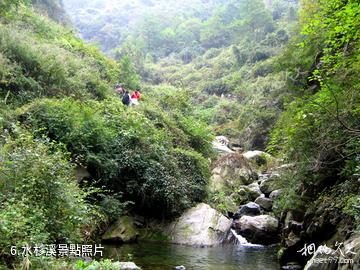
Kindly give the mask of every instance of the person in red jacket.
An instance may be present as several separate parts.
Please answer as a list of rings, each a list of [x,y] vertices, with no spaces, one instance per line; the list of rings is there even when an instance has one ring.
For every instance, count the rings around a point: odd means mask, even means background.
[[[132,105],[139,105],[139,101],[141,97],[141,95],[139,91],[137,90],[133,92],[131,96]]]
[[[141,96],[140,92],[137,90],[133,92],[131,96],[132,99],[140,100]]]

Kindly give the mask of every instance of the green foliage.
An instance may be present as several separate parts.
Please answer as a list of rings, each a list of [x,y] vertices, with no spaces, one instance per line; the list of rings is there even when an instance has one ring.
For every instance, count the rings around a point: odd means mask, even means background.
[[[73,175],[74,167],[68,162],[68,156],[64,154],[61,148],[54,144],[47,141],[35,140],[27,132],[17,134],[16,140],[8,136],[1,137],[0,154],[0,174],[2,180],[0,186],[0,231],[2,236],[0,240],[1,260],[10,256],[10,246],[15,245],[23,246],[27,244],[29,245],[63,242],[78,241],[81,237],[81,230],[84,225],[91,222],[92,214],[92,209],[85,201],[86,193],[80,190]]]
[[[6,24],[0,24],[0,60],[2,64],[0,70],[0,94],[3,98],[9,92],[7,102],[19,102],[23,103],[37,97],[48,96],[72,96],[78,98],[96,98],[103,99],[116,81],[117,66],[111,61],[102,56],[95,48],[85,46],[83,42],[73,36],[71,32],[45,18],[33,13],[27,9],[19,8],[18,13]]]
[[[118,263],[115,263],[110,260],[95,261],[89,262],[85,262],[80,260],[76,262],[75,266],[75,270],[111,270],[118,267]]]
[[[303,27],[302,33],[308,37],[302,45],[305,46],[313,41],[320,36],[321,47],[323,53],[322,60],[324,65],[323,69],[330,74],[331,73],[340,67],[342,62],[349,54],[353,53],[352,47],[356,48],[356,44],[360,39],[360,32],[359,28],[360,24],[360,5],[358,1],[354,0],[345,2],[340,0],[327,1],[319,0],[315,2],[315,6],[311,6],[314,10],[303,19],[305,23]],[[355,59],[349,58],[349,64],[354,63]]]
[[[107,221],[110,222],[115,221],[118,217],[123,215],[129,207],[134,202],[128,201],[123,202],[122,198],[123,198],[122,194],[113,194],[110,190],[107,195],[103,190],[97,194],[99,198],[99,212],[103,213],[107,217]]]
[[[24,265],[30,263],[30,269],[43,269],[64,270],[107,270],[120,269],[120,265],[119,262],[114,262],[108,259],[87,261],[81,260],[66,260],[61,258],[41,257],[32,257],[30,258],[25,258],[24,262],[18,265],[14,265],[14,269],[18,269],[18,270],[26,268]]]
[[[139,87],[139,76],[136,72],[135,68],[132,63],[129,57],[128,56],[124,56],[120,61],[119,63],[120,67],[120,72],[119,76],[122,83],[126,90],[127,89],[138,89]]]
[[[73,154],[73,159],[85,165],[95,180],[100,181],[98,185],[104,185],[111,190],[124,193],[124,199],[134,201],[138,209],[149,209],[156,214],[172,215],[176,214],[193,203],[201,200],[206,194],[205,190],[208,177],[207,161],[192,149],[208,152],[210,143],[198,132],[204,132],[196,127],[196,122],[187,122],[182,132],[186,138],[184,146],[187,150],[176,149],[172,142],[176,141],[175,135],[166,129],[160,129],[139,111],[133,110],[126,111],[120,100],[107,100],[101,103],[93,101],[79,102],[69,99],[59,100],[41,100],[23,108],[19,115],[23,123],[39,136],[44,134],[50,138],[66,145],[68,150]]]
[[[355,185],[358,177],[359,159],[358,155],[359,151],[360,117],[359,111],[360,101],[360,87],[357,74],[360,68],[359,55],[359,18],[360,5],[355,1],[304,1],[302,9],[302,38],[296,38],[295,42],[301,42],[298,46],[292,45],[283,57],[285,67],[289,68],[289,78],[288,82],[291,89],[292,99],[286,104],[285,111],[279,119],[272,133],[272,137],[269,149],[280,154],[283,159],[288,162],[295,162],[296,168],[295,182],[290,182],[283,200],[287,205],[296,204],[296,195],[300,189],[313,189],[316,193],[334,185],[341,186],[343,182]],[[353,188],[343,188],[337,199],[344,208],[344,198],[350,198],[345,212],[351,215],[357,220],[356,203],[358,195],[358,190]],[[340,191],[335,190],[331,196],[332,200]],[[295,61],[291,63],[285,57],[290,57]]]
[[[355,196],[350,196],[348,199],[346,207],[344,209],[345,212],[354,218],[356,227],[356,231],[360,231],[360,196],[358,195],[353,195]]]
[[[18,7],[20,4],[25,3],[27,4],[31,1],[27,0],[0,0],[0,14],[6,16],[8,11],[15,7]]]

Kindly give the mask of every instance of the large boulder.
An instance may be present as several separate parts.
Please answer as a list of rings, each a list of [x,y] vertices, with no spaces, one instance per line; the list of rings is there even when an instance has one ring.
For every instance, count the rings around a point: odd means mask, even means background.
[[[142,269],[135,264],[136,263],[130,262],[117,262],[115,263],[114,263],[111,269],[128,270],[140,270]]]
[[[274,158],[269,154],[265,152],[256,150],[254,151],[250,151],[243,153],[243,155],[249,162],[252,168],[253,169],[259,172],[263,172],[268,170],[270,166],[273,166],[276,162]]]
[[[222,196],[221,199],[217,202],[223,206],[223,210],[229,213],[234,213],[238,211],[239,205],[239,204],[242,200],[241,196],[237,193],[231,193],[233,194]]]
[[[259,194],[260,195],[262,194],[260,189],[260,185],[259,184],[255,182],[256,183],[253,183],[247,186],[249,189],[255,193]]]
[[[223,155],[215,164],[210,181],[209,187],[211,192],[226,191],[231,191],[237,189],[242,185],[248,185],[252,183],[256,180],[257,176],[251,169],[248,163],[245,158],[241,155],[237,153]]]
[[[266,179],[261,182],[260,187],[261,192],[265,194],[267,196],[269,196],[272,192],[281,188],[280,179],[280,175],[278,174],[273,174],[268,178]]]
[[[277,189],[279,190],[275,190],[270,193],[269,198],[273,200],[275,200],[280,197],[283,192],[282,189]]]
[[[270,157],[272,156],[262,151],[255,150],[253,151],[248,151],[244,153],[243,154],[244,157],[249,160],[256,159],[257,157],[266,156]]]
[[[226,179],[224,178],[219,174],[213,173],[213,174],[210,179],[209,188],[210,191],[213,192],[217,192],[224,191],[226,186]]]
[[[240,207],[238,211],[234,214],[234,219],[238,219],[242,217],[243,216],[255,216],[260,215],[261,212],[260,207],[259,205],[253,202],[251,202],[247,204]]]
[[[271,199],[263,197],[264,196],[262,196],[258,197],[255,201],[255,203],[259,205],[260,207],[266,211],[270,211],[272,210],[273,202]]]
[[[237,192],[239,196],[239,203],[241,204],[245,204],[249,202],[253,201],[257,198],[262,195],[258,184],[256,183],[254,183],[248,186],[243,185],[238,188]]]
[[[137,229],[136,230],[135,222],[134,218],[129,216],[122,216],[108,229],[102,237],[103,242],[125,243],[132,242],[136,241],[139,235],[139,233]]]
[[[218,152],[223,154],[234,153],[234,151],[229,148],[230,141],[229,140],[229,139],[224,136],[217,136],[213,142],[212,143],[213,149]]]
[[[212,246],[220,244],[225,240],[231,226],[231,221],[220,213],[206,204],[202,203],[184,212],[183,215],[169,225],[165,229],[166,234],[169,236],[169,240],[171,243],[196,246]]]
[[[262,244],[266,245],[275,243],[279,241],[278,231],[279,223],[277,219],[268,215],[262,215],[258,216],[243,216],[238,220],[234,221],[234,227],[237,233],[241,235],[246,238],[250,242],[256,244]]]

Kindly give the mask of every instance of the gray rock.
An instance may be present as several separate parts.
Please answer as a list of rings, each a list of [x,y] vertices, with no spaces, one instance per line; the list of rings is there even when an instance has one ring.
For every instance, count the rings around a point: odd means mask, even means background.
[[[257,204],[263,209],[267,211],[271,211],[272,209],[273,201],[271,199],[263,197],[258,197],[255,201],[256,205]]]
[[[255,216],[260,215],[261,211],[260,210],[260,206],[257,204],[253,202],[250,202],[245,205],[241,206],[238,211],[234,214],[234,219],[238,219],[242,217],[243,216]]]
[[[267,171],[269,163],[269,161],[274,159],[271,155],[262,151],[256,151],[258,150],[254,151],[250,151],[243,153],[243,155],[249,162],[250,163],[253,170],[256,170],[260,172],[265,171]]]
[[[288,224],[288,227],[290,231],[295,233],[296,234],[300,235],[300,234],[303,229],[303,222],[299,222],[292,220],[290,220]]]
[[[225,191],[230,192],[237,189],[242,185],[247,185],[253,183],[257,177],[251,169],[248,163],[244,157],[239,154],[236,153],[232,154],[228,154],[221,157],[212,172],[213,174],[210,180],[209,187],[210,191],[213,192]]]
[[[269,198],[273,200],[277,199],[278,198],[279,198],[282,193],[282,189],[277,189],[279,190],[275,190],[270,193]]]
[[[130,262],[118,262],[114,263],[112,270],[113,269],[130,270],[140,270],[142,269],[135,264],[136,263]]]
[[[253,151],[248,151],[244,153],[243,154],[244,157],[249,160],[255,159],[257,157],[266,156],[271,157],[271,155],[267,153],[262,151],[255,150]]]
[[[224,154],[230,153],[234,153],[234,151],[229,148],[229,143],[230,143],[229,139],[224,136],[217,136],[215,140],[212,143],[213,149],[218,152]]]
[[[228,147],[221,144],[215,141],[212,144],[213,149],[217,152],[222,154],[233,153],[234,151],[229,148]]]
[[[238,192],[238,193],[240,196],[239,204],[245,204],[253,201],[262,194],[260,190],[259,189],[259,185],[258,187],[257,183],[254,183],[248,186],[243,185],[239,187]]]
[[[83,180],[84,179],[90,178],[91,176],[91,175],[85,167],[78,165],[75,170],[75,174],[77,178],[77,179],[79,182]]]
[[[136,241],[139,235],[139,233],[135,225],[135,221],[133,217],[128,216],[125,216],[121,217],[112,225],[110,227],[105,233],[102,237],[102,239],[106,242],[127,243]]]
[[[202,203],[184,212],[182,216],[177,219],[165,228],[165,234],[169,236],[170,243],[197,246],[212,246],[220,244],[224,241],[231,226],[231,221],[220,213],[206,204]]]
[[[285,240],[286,246],[289,247],[296,246],[301,241],[300,237],[293,232],[290,232],[286,239]]]
[[[260,185],[260,188],[261,192],[268,196],[275,190],[279,189],[280,187],[280,176],[277,174],[273,174],[267,179],[262,181]]]
[[[243,216],[238,220],[234,221],[234,227],[237,233],[241,235],[246,238],[250,242],[256,244],[266,244],[264,245],[276,243],[279,241],[278,231],[279,223],[277,219],[268,215],[261,215],[259,216]]]
[[[262,194],[260,189],[260,185],[257,183],[253,183],[247,186],[251,191],[253,191],[255,193],[259,194],[260,195]]]
[[[269,179],[270,175],[271,174],[259,174],[259,176],[258,180],[261,182],[265,180]]]
[[[182,266],[177,266],[176,265],[175,270],[186,270],[186,267],[181,265]]]

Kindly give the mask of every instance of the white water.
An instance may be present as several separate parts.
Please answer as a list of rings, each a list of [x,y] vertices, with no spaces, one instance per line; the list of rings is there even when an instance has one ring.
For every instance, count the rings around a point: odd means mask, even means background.
[[[237,240],[239,245],[249,247],[262,247],[262,245],[249,243],[243,236],[237,234],[235,230],[231,229],[231,232],[233,235]]]

